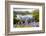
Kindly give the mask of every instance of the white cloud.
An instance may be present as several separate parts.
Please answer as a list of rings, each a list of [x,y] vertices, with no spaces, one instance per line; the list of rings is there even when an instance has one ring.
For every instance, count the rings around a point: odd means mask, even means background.
[[[31,12],[36,9],[14,9],[14,11],[27,11]]]

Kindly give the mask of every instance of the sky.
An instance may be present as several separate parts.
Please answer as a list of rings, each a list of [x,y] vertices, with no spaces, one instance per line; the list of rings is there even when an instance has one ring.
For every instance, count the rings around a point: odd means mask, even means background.
[[[14,5],[13,10],[14,11],[29,11],[30,12],[34,10],[40,8],[38,6],[26,5]],[[25,8],[26,8],[26,9],[25,10]]]
[[[33,10],[34,10],[36,9],[26,8],[28,9],[24,8],[19,8],[21,9],[18,8],[13,10],[16,11],[29,11],[30,14]]]

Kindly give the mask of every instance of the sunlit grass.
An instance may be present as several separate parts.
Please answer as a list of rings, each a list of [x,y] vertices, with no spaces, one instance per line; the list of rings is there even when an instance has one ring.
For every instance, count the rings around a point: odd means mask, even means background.
[[[16,28],[29,28],[33,26],[31,26],[16,26]]]

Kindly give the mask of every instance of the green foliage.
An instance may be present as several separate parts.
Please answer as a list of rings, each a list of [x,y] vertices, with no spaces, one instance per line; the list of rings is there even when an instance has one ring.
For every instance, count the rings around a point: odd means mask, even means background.
[[[15,24],[19,22],[20,20],[15,18],[17,18],[17,17],[14,11],[13,16],[13,24]]]
[[[14,17],[13,22],[14,20],[13,24],[17,24],[20,20],[16,19],[16,17]]]
[[[33,17],[34,17],[36,22],[39,22],[39,10],[37,9],[36,11],[35,9],[32,13]]]

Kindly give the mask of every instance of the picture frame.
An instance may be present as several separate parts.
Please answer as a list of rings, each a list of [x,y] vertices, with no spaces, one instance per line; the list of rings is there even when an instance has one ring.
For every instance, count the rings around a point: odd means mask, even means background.
[[[38,33],[44,33],[45,32],[45,3],[34,3],[34,2],[7,1],[5,2],[5,26],[6,28],[5,28],[5,33],[6,35],[21,35],[21,34],[38,34]],[[41,6],[42,7],[41,14],[42,16],[39,15],[41,17],[40,19],[41,19],[42,22],[41,23],[43,24],[41,25],[42,27],[38,29],[38,28],[36,29],[36,27],[35,28],[32,28],[33,31],[30,31],[31,29],[30,30],[27,30],[28,28],[27,29],[22,29],[23,28],[19,29],[19,31],[15,31],[14,30],[12,31],[12,28],[10,28],[10,26],[12,27],[12,25],[11,24],[13,24],[13,23],[10,23],[13,22],[13,20],[11,20],[11,16],[12,16],[13,19],[13,16],[11,15],[12,13],[11,13],[11,10],[12,10],[13,13],[13,10],[14,10],[13,7],[15,6],[15,11],[17,6],[16,5],[20,5],[19,9],[21,9],[22,11],[21,12],[23,12],[22,8],[21,8],[22,6],[21,5],[24,5],[23,7],[24,7],[23,9],[26,7],[25,11],[27,9],[27,6],[28,6],[28,8],[30,8],[30,6],[33,6],[32,8],[36,8],[37,9],[38,7],[37,6]],[[17,8],[17,11],[18,11],[18,8]],[[15,29],[15,30],[18,30],[18,29]],[[20,31],[22,29],[22,31]],[[11,6],[12,5],[12,7]],[[25,5],[27,5],[25,6]],[[11,8],[13,8],[11,9]],[[19,10],[19,11],[21,11]],[[10,21],[12,21],[10,22]],[[35,7],[34,6],[35,6]],[[11,8],[10,8],[11,7]]]

